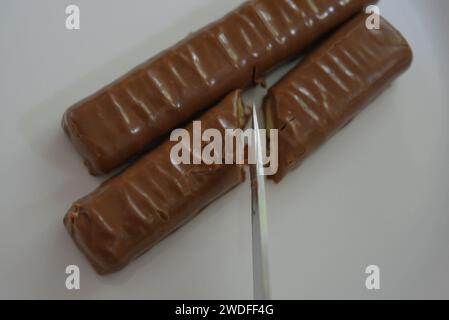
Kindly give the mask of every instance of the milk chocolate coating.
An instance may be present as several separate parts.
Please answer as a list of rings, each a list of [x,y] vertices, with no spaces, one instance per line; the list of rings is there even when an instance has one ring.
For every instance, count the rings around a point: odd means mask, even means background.
[[[304,48],[332,29],[341,24],[366,5],[378,2],[376,0],[253,0],[247,2],[220,20],[195,33],[176,45],[139,66],[120,79],[70,108],[63,117],[63,127],[73,144],[82,156],[91,174],[97,175],[107,173],[131,158],[140,154],[170,130],[185,122],[198,112],[209,107],[233,90],[243,88],[250,84],[279,63],[298,54]]]
[[[279,128],[279,169],[277,175],[270,177],[276,182],[280,182],[287,173],[297,167],[307,156],[348,123],[372,100],[382,92],[388,85],[411,65],[413,56],[411,48],[401,34],[382,17],[380,30],[368,30],[365,24],[366,14],[359,14],[340,29],[313,53],[270,89],[264,101],[264,111],[268,128]]]
[[[243,167],[238,165],[190,165],[186,164],[176,165],[171,162],[170,153],[176,142],[167,141],[119,175],[100,186],[96,191],[74,203],[64,219],[65,226],[77,245],[90,261],[98,273],[107,274],[119,271],[131,261],[141,255],[191,219],[214,200],[244,181]],[[240,92],[236,91],[227,96],[224,100],[201,118],[202,131],[212,127],[219,130],[242,128],[245,124]],[[192,137],[192,126],[187,127]]]

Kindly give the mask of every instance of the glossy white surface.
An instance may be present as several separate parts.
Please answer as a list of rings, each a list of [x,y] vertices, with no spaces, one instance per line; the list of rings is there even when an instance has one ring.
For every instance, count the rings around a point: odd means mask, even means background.
[[[249,184],[243,185],[210,206],[200,216],[120,273],[109,277],[98,277],[75,247],[62,226],[62,219],[71,202],[93,190],[102,179],[89,177],[78,156],[65,138],[59,125],[61,117],[67,107],[183,37],[188,33],[219,17],[243,1],[239,0],[134,0],[130,1],[112,0],[43,0],[39,1],[3,0],[0,15],[0,96],[2,115],[0,119],[1,160],[0,171],[0,298],[116,298],[235,299],[252,298],[250,202]],[[346,129],[310,158],[278,187],[268,182],[268,203],[270,218],[272,297],[289,299],[312,298],[449,298],[449,279],[446,274],[449,267],[449,112],[449,43],[448,0],[382,0],[381,11],[409,40],[415,52],[415,60],[411,70],[398,81]],[[81,31],[65,30],[65,7],[73,2],[81,7]],[[81,290],[74,292],[65,289],[65,266],[76,263],[81,269]],[[381,269],[381,290],[374,292],[365,289],[365,267],[376,263]],[[270,85],[286,71],[285,66],[268,78]]]

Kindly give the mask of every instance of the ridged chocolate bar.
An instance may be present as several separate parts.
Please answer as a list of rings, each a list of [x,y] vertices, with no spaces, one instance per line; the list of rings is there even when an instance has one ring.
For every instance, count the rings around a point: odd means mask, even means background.
[[[102,185],[94,192],[74,203],[64,219],[64,224],[75,242],[100,274],[107,274],[118,271],[186,223],[214,200],[244,181],[243,165],[193,165],[186,164],[176,165],[171,161],[170,152],[176,142],[167,141],[148,154],[121,174]],[[245,119],[240,91],[236,91],[227,96],[222,102],[208,112],[200,119],[203,132],[207,129],[214,128],[219,130],[243,128]],[[187,127],[192,137],[192,125]]]
[[[272,179],[279,183],[287,173],[297,167],[307,156],[348,123],[373,99],[383,91],[388,85],[411,65],[413,56],[411,48],[401,34],[382,17],[380,30],[368,30],[365,23],[367,15],[360,14],[341,28],[321,46],[287,75],[269,91],[264,101],[264,111],[268,129],[279,129],[279,171]]]
[[[232,90],[244,88],[281,62],[298,54],[303,49],[332,29],[340,25],[368,4],[377,2],[377,0],[253,0],[247,2],[218,21],[201,30],[169,49],[139,66],[120,79],[70,108],[63,117],[63,127],[70,139],[84,159],[90,173],[96,175],[108,173],[134,156],[138,155],[172,129],[187,121],[198,112],[211,106]]]

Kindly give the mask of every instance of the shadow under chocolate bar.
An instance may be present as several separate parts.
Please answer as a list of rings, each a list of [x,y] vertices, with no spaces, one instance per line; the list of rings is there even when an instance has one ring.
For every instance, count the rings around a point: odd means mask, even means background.
[[[264,111],[267,129],[279,129],[279,169],[277,174],[270,178],[279,183],[287,173],[300,165],[306,157],[347,124],[370,102],[411,65],[413,58],[412,50],[406,40],[392,25],[381,17],[380,30],[369,30],[366,25],[367,14],[359,14],[340,29],[288,74],[270,89],[264,100]]]
[[[171,130],[187,121],[197,113],[211,106],[234,89],[241,89],[256,81],[272,68],[288,59],[299,55],[301,50],[344,22],[368,4],[376,3],[376,0],[250,0],[218,21],[195,33],[171,48],[137,67],[121,78],[68,109],[63,118],[63,128],[82,157],[91,174],[98,175],[108,173],[130,159],[139,155]]]
[[[65,226],[79,248],[87,257],[98,273],[107,274],[121,270],[130,262],[144,253],[194,217],[204,208],[216,199],[244,181],[244,165],[174,164],[171,159],[171,151],[176,142],[167,141],[146,155],[122,173],[103,184],[97,190],[74,203],[64,219]],[[208,129],[218,129],[224,138],[226,129],[242,129],[247,121],[240,91],[235,91],[227,96],[224,100],[201,117],[202,132]],[[191,125],[186,128],[192,137],[193,126]]]

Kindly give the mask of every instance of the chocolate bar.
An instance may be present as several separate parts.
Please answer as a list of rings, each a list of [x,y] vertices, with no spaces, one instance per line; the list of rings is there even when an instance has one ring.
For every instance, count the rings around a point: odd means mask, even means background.
[[[86,256],[99,274],[108,274],[118,271],[197,215],[206,206],[219,197],[244,181],[244,167],[239,165],[175,164],[171,157],[171,151],[176,142],[167,141],[138,161],[121,174],[104,183],[96,191],[74,203],[64,219],[65,226],[77,245]],[[219,130],[224,135],[224,130],[243,128],[246,121],[245,113],[240,91],[235,91],[227,96],[222,102],[208,112],[200,119],[202,132],[212,128]],[[192,137],[193,124],[186,128]],[[193,156],[192,147],[189,154]]]
[[[380,30],[369,30],[366,25],[367,15],[359,14],[340,29],[315,51],[269,90],[264,100],[264,113],[268,129],[279,129],[279,169],[277,174],[270,178],[279,183],[287,173],[300,165],[304,159],[349,122],[372,100],[411,65],[413,57],[412,51],[406,40],[392,25],[381,17]]]
[[[262,75],[280,63],[299,54],[301,50],[348,19],[367,5],[377,2],[377,0],[253,0],[247,2],[218,21],[197,32],[181,42],[139,66],[121,78],[70,108],[65,114],[62,122],[63,128],[82,157],[91,174],[96,175],[108,173],[153,145],[172,129],[186,122],[198,112],[211,106],[234,89],[241,89],[260,79]]]

